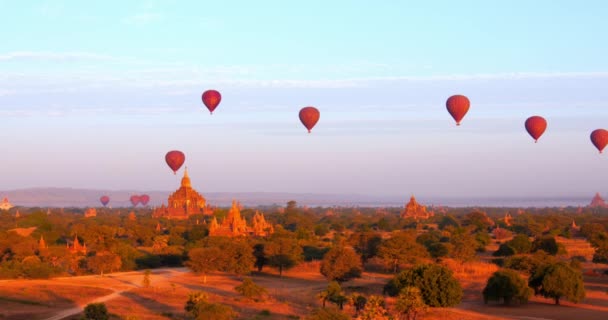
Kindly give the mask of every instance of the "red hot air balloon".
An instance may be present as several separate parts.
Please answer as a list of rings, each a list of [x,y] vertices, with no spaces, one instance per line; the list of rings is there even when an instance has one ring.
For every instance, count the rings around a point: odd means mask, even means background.
[[[185,160],[185,154],[180,151],[174,150],[168,152],[165,157],[166,162],[169,167],[174,171],[174,174],[176,174],[176,171],[180,169],[180,167],[184,164]]]
[[[221,101],[221,95],[218,91],[214,90],[206,90],[202,95],[202,100],[205,105],[209,110],[211,114],[212,114],[216,107],[218,106]]]
[[[310,106],[309,106],[302,108],[299,113],[299,118],[303,125],[307,128],[309,133],[310,133],[312,128],[315,126],[318,121],[320,117],[320,113],[319,110],[314,107]]]
[[[138,202],[139,204],[141,200],[139,196],[137,195],[132,195],[130,198],[130,202],[131,202],[133,206],[137,206]]]
[[[530,136],[535,139],[536,143],[541,136],[542,136],[545,131],[547,127],[547,123],[545,119],[543,117],[539,116],[533,116],[528,118],[525,122],[525,127]]]
[[[110,199],[107,195],[103,195],[105,196],[100,197],[100,201],[104,207],[109,203]]]
[[[455,120],[457,125],[460,125],[461,120],[462,120],[468,111],[470,106],[470,101],[466,96],[462,95],[454,95],[448,98],[446,102],[446,106],[448,111]]]
[[[150,200],[150,199],[149,195],[145,194],[144,195],[140,195],[140,203],[144,206],[146,206]]]
[[[597,129],[592,132],[590,136],[591,141],[594,145],[599,151],[601,153],[608,143],[608,130],[602,129]]]

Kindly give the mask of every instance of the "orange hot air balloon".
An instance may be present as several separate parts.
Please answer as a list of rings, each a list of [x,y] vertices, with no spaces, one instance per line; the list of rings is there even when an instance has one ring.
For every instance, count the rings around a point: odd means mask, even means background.
[[[525,122],[525,127],[527,131],[534,140],[535,138],[535,144],[541,136],[542,136],[545,131],[547,127],[547,123],[545,119],[543,117],[539,116],[533,116],[528,118]]]
[[[466,96],[462,95],[454,95],[449,97],[446,103],[446,107],[448,111],[455,120],[457,125],[460,125],[461,120],[462,120],[468,111],[470,106],[470,101]]]
[[[310,133],[312,128],[315,126],[318,121],[320,117],[320,113],[319,110],[314,107],[310,106],[309,106],[302,108],[299,113],[299,118],[303,125],[307,128],[309,133]]]
[[[174,174],[176,174],[176,171],[179,170],[184,163],[185,161],[185,156],[182,152],[177,150],[173,150],[168,152],[165,157],[166,162],[169,167],[174,171]]]
[[[150,199],[149,195],[145,194],[141,195],[140,195],[139,199],[141,204],[144,206],[146,206],[148,203]]]
[[[100,201],[104,207],[109,203],[110,199],[107,195],[103,195],[105,196],[100,197]]]
[[[211,114],[212,114],[221,101],[221,94],[216,90],[206,90],[202,95],[202,100],[205,105],[209,110]]]
[[[130,202],[131,202],[133,206],[137,206],[137,205],[141,200],[139,196],[137,195],[132,195],[130,198]]]
[[[601,153],[608,143],[608,130],[602,129],[597,129],[592,132],[590,136],[591,141],[594,145],[599,151]]]

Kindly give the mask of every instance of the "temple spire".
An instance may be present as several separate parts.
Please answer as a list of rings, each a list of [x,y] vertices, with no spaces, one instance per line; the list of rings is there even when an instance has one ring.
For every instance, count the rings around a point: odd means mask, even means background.
[[[188,175],[187,167],[185,167],[184,175],[181,181],[181,186],[187,188],[191,188],[191,183],[190,179]]]

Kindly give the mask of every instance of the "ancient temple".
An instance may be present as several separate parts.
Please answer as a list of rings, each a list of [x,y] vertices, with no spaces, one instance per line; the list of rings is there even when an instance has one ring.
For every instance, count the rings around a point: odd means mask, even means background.
[[[9,201],[8,198],[5,197],[0,204],[0,210],[8,210],[14,207]]]
[[[212,210],[206,206],[206,199],[194,189],[192,188],[190,179],[186,168],[182,179],[180,188],[169,196],[167,206],[163,205],[153,211],[153,217],[164,217],[170,219],[187,219],[189,216],[199,214],[212,215]]]
[[[85,211],[84,215],[86,218],[91,217],[96,217],[97,213],[95,208],[89,208]]]
[[[82,244],[82,246],[79,241],[77,236],[75,236],[74,240],[71,246],[69,242],[66,245],[69,252],[73,254],[77,253],[80,254],[86,255],[87,251],[86,244]]]
[[[45,241],[42,235],[41,236],[39,240],[39,250],[41,251],[49,248],[48,247],[48,246]]]
[[[273,233],[274,229],[272,225],[266,221],[262,213],[256,212],[253,218],[251,227],[248,226],[246,220],[241,216],[239,203],[233,200],[231,209],[230,209],[226,218],[220,223],[218,223],[217,218],[213,217],[209,225],[209,236],[227,236],[231,237],[240,236],[267,236]]]
[[[412,218],[416,220],[421,219],[427,219],[435,214],[433,211],[427,211],[427,208],[425,206],[418,204],[414,196],[412,195],[409,202],[406,205],[403,212],[401,214],[401,218]]]
[[[596,193],[596,194],[593,198],[589,206],[590,207],[595,207],[608,208],[608,204],[606,204],[605,200],[601,197],[599,193]]]

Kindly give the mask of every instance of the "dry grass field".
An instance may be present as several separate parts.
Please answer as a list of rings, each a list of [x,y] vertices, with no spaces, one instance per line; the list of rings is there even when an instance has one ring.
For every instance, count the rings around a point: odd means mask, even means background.
[[[205,284],[201,276],[193,274],[184,268],[153,269],[151,276],[151,288],[142,287],[143,271],[110,274],[103,277],[93,276],[58,278],[47,280],[12,280],[0,281],[0,319],[25,319],[40,320],[79,319],[84,305],[96,301],[105,303],[114,319],[185,319],[184,305],[190,292],[197,291],[206,291],[210,301],[231,306],[238,314],[238,319],[297,319],[309,314],[311,310],[322,305],[316,295],[327,287],[327,282],[319,273],[319,263],[308,263],[288,271],[281,278],[273,269],[265,269],[263,273],[256,273],[252,275],[254,281],[268,290],[268,298],[263,301],[252,301],[241,296],[234,289],[243,278],[221,273],[210,273]],[[461,263],[447,259],[441,262],[451,269],[464,288],[465,294],[460,305],[454,308],[431,309],[422,319],[553,319],[557,320],[576,319],[605,320],[608,313],[608,276],[586,272],[585,280],[587,296],[580,304],[574,304],[564,300],[561,306],[554,305],[552,300],[535,297],[526,305],[506,306],[482,303],[481,291],[491,274],[498,269],[495,265],[484,261]],[[344,283],[343,287],[347,294],[354,290],[367,294],[382,294],[382,288],[392,275],[379,273],[364,273],[362,278]],[[564,244],[580,253],[587,248],[580,240],[567,240]],[[583,270],[595,270],[603,266],[585,262]],[[386,298],[389,309],[394,305],[394,298]],[[354,314],[352,306],[345,306],[345,313]]]

